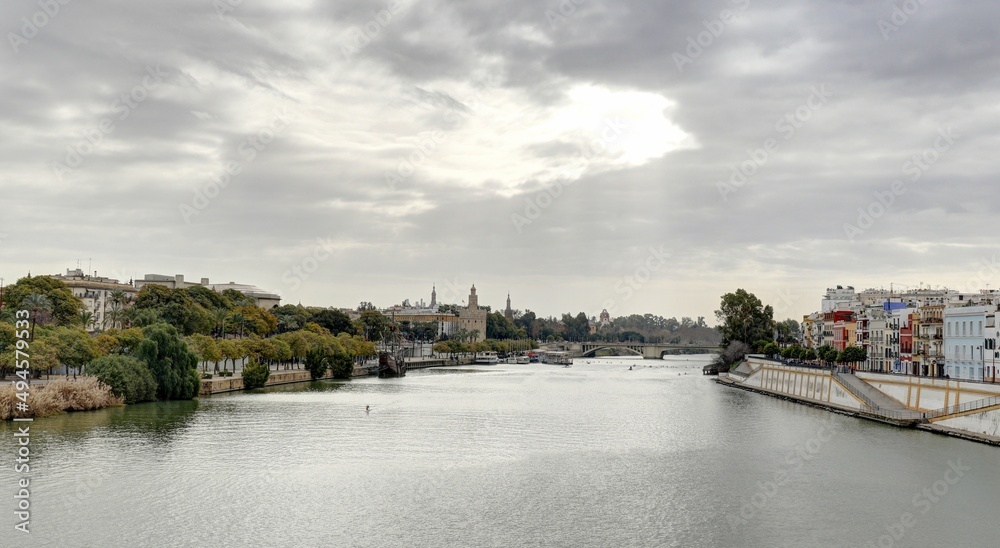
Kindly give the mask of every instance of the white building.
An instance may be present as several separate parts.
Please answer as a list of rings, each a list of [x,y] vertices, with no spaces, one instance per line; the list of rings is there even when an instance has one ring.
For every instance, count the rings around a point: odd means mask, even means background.
[[[853,310],[859,307],[860,300],[853,286],[844,287],[839,285],[835,288],[828,288],[821,302],[821,312],[824,313],[832,312],[836,310]]]
[[[889,355],[888,347],[890,338],[885,311],[881,307],[864,309],[858,319],[857,340],[856,345],[866,350],[867,358],[861,369],[868,371],[881,372],[888,371]]]
[[[975,380],[979,381],[995,376],[996,344],[998,336],[996,322],[996,305],[988,306],[973,306],[949,307],[944,310],[944,336],[945,372],[951,379]]]
[[[113,310],[123,310],[128,304],[124,302],[114,302],[112,296],[115,291],[121,291],[128,300],[132,299],[138,291],[132,286],[115,279],[93,275],[84,274],[81,269],[67,269],[66,275],[53,275],[52,278],[60,280],[65,283],[72,293],[83,302],[84,310],[89,311],[93,315],[90,323],[84,327],[90,332],[114,326],[107,325],[109,312]]]

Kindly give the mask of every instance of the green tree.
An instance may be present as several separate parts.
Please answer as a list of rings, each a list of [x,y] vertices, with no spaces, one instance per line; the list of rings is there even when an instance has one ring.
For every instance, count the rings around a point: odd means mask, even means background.
[[[277,318],[272,314],[266,310],[254,305],[236,307],[234,314],[242,319],[241,328],[245,328],[246,332],[254,334],[260,337],[265,337],[277,331],[278,323]],[[245,330],[241,329],[241,338]]]
[[[138,311],[150,311],[163,321],[172,325],[184,335],[190,335],[194,333],[210,333],[215,323],[214,315],[192,298],[190,293],[184,289],[174,289],[152,284],[143,287],[138,293],[132,308]]]
[[[183,289],[191,299],[206,310],[211,311],[221,308],[226,309],[230,309],[234,307],[234,302],[227,296],[202,285],[196,285]]]
[[[86,333],[78,328],[60,327],[54,327],[46,335],[54,344],[59,362],[67,367],[66,376],[69,377],[69,368],[74,368],[74,379],[78,373],[82,373],[83,367],[100,355],[100,350],[95,341]]]
[[[143,362],[132,356],[111,355],[98,358],[88,365],[88,372],[100,381],[110,387],[114,395],[125,398],[125,403],[130,404],[147,401],[152,401],[156,400],[157,384],[152,373]]]
[[[338,341],[332,339],[328,352],[330,353],[329,358],[329,362],[331,373],[336,379],[349,379],[352,375],[354,366],[352,357]]]
[[[95,316],[91,311],[87,310],[83,310],[77,314],[78,316],[81,327],[85,330],[94,325],[95,321]]]
[[[390,319],[377,310],[367,309],[361,313],[359,320],[359,324],[361,328],[361,333],[365,335],[368,340],[379,341],[383,339],[383,336],[389,332],[391,325]]]
[[[16,352],[16,331],[14,323],[0,322],[0,380],[6,379],[6,375],[13,372],[14,368]]]
[[[166,324],[157,324],[143,329],[144,338],[138,347],[136,354],[149,368],[157,382],[157,398],[162,400],[191,399],[197,396],[200,388],[200,380],[197,369],[198,358],[180,338],[177,330],[174,326]]]
[[[259,362],[251,358],[242,370],[242,374],[243,384],[245,389],[253,389],[260,388],[266,385],[268,379],[270,374],[270,369],[268,365]]]
[[[645,342],[645,337],[641,333],[634,331],[626,331],[619,334],[617,340],[620,342],[628,342],[632,341]]]
[[[216,340],[206,335],[198,333],[185,338],[188,346],[198,357],[199,361],[203,362],[203,370],[204,372],[208,362],[212,362],[217,365],[218,361],[222,359],[222,353]]]
[[[772,356],[777,355],[781,353],[781,349],[776,343],[770,342],[763,348],[762,353],[768,356]]]
[[[47,323],[51,319],[61,325],[71,325],[78,322],[78,312],[83,309],[82,301],[73,295],[71,291],[63,281],[46,276],[20,278],[14,285],[4,286],[3,297],[4,305],[12,309],[26,308],[37,311],[44,311],[44,315],[39,323]],[[46,299],[48,304],[44,307],[22,306],[26,298],[33,294],[43,295]],[[32,312],[32,320],[35,321],[35,312]]]
[[[305,324],[311,320],[313,312],[299,304],[294,305],[290,304],[286,304],[272,309],[269,311],[279,319],[279,329],[283,332],[291,332],[302,328]]]
[[[328,369],[328,354],[321,349],[312,349],[307,352],[305,356],[305,369],[309,372],[312,379],[316,380],[325,376]]]
[[[849,346],[842,351],[839,357],[839,361],[846,363],[857,363],[866,361],[867,357],[867,353],[864,349],[854,346]]]
[[[323,309],[313,314],[310,320],[327,329],[334,335],[344,332],[344,333],[355,334],[355,328],[349,316],[345,313],[339,310],[335,310]]]
[[[235,371],[236,366],[235,362],[244,356],[242,347],[235,340],[220,339],[217,344],[223,359],[223,371],[228,371],[227,362],[228,360],[232,360],[234,369]]]
[[[722,295],[720,309],[715,311],[715,316],[719,324],[718,328],[722,335],[722,346],[728,345],[729,342],[738,340],[749,344],[760,339],[770,339],[773,335],[774,325],[773,310],[770,305],[765,306],[755,295],[739,288],[736,292]]]
[[[781,354],[783,358],[790,359],[800,359],[805,351],[802,347],[796,344],[792,344],[794,345],[788,346],[781,350]]]
[[[518,328],[524,330],[527,337],[536,337],[537,335],[536,315],[533,311],[525,309],[525,312],[515,319],[514,323]]]
[[[35,327],[40,314],[47,312],[52,309],[52,303],[46,295],[35,293],[26,297],[21,305],[30,311],[31,320],[30,333],[30,338],[34,340]]]
[[[793,319],[787,319],[775,324],[775,327],[778,333],[778,343],[783,344],[788,344],[797,342],[801,334],[801,329],[799,323]]]
[[[432,351],[436,354],[451,354],[451,348],[446,341],[445,341],[435,343],[432,347]]]
[[[812,348],[809,348],[804,351],[802,358],[803,360],[812,361],[818,359],[818,356],[816,350]]]
[[[570,314],[562,314],[562,321],[565,339],[569,341],[585,341],[589,334],[589,320],[584,312],[580,312],[575,317]]]
[[[838,359],[839,355],[839,351],[835,348],[829,345],[823,345],[817,349],[817,354],[819,358],[825,362],[830,363],[835,363]]]
[[[500,340],[513,339],[518,337],[518,329],[516,325],[505,317],[503,313],[499,312],[493,312],[487,315],[486,334],[486,338]]]

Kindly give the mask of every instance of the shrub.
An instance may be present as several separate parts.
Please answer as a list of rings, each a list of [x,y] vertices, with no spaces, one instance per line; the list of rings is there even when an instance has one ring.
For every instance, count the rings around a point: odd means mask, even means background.
[[[32,387],[28,399],[29,413],[15,412],[15,406],[20,401],[16,396],[14,384],[0,387],[0,420],[7,420],[14,417],[44,417],[58,414],[65,411],[83,411],[123,405],[123,398],[114,395],[109,387],[93,377],[85,377],[75,381],[54,381],[41,386]]]
[[[88,372],[110,388],[113,394],[124,399],[125,403],[129,404],[146,401],[152,401],[156,399],[157,384],[149,368],[141,361],[131,356],[109,355],[93,360],[88,366]]]
[[[254,360],[250,360],[244,368],[242,373],[244,388],[249,389],[261,388],[265,385],[269,377],[270,371],[269,366],[258,362]]]
[[[311,350],[306,354],[305,361],[305,367],[310,373],[312,380],[317,380],[325,376],[328,369],[328,362],[326,354],[320,350]]]
[[[338,348],[334,352],[330,361],[330,367],[333,377],[339,379],[347,379],[351,378],[354,366],[351,356],[345,351]]]

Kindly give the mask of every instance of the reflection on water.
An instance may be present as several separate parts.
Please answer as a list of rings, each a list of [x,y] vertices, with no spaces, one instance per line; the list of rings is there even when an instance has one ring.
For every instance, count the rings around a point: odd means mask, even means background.
[[[705,357],[679,356],[664,360],[604,359],[578,360],[569,368],[543,364],[478,366],[410,371],[406,378],[307,383],[210,397],[196,402],[166,402],[55,417],[34,422],[33,546],[472,546],[861,546],[879,536],[907,510],[918,491],[941,477],[949,459],[961,458],[970,471],[894,546],[993,545],[997,531],[992,515],[1000,485],[1000,451],[991,447],[865,422],[718,385],[700,374]],[[806,459],[794,455],[815,444],[819,431],[835,424],[834,434]],[[0,485],[12,485],[10,466],[0,467]],[[14,454],[10,435],[0,440],[0,454]],[[0,546],[11,546],[10,525],[0,536]],[[787,479],[771,489],[776,473]]]

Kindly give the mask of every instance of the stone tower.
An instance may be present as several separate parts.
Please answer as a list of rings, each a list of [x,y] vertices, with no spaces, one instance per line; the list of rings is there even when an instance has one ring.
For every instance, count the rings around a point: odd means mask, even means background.
[[[432,285],[432,291],[430,304],[430,308],[435,309],[437,308],[436,293],[436,285]]]
[[[467,307],[459,310],[459,328],[470,332],[475,331],[478,333],[476,339],[472,342],[478,342],[486,339],[486,334],[487,314],[485,309],[481,309],[478,305],[478,298],[474,284],[470,292]]]
[[[506,303],[506,309],[505,307],[504,315],[508,320],[513,321],[513,312],[511,306],[511,301],[509,291],[508,293]]]

